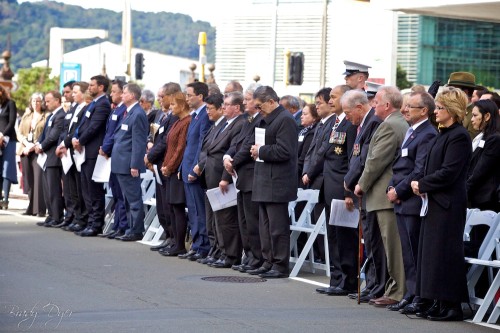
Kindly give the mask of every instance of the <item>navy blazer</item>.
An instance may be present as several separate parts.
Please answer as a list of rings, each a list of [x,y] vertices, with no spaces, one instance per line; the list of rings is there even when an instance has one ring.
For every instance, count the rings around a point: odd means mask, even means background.
[[[166,140],[168,134],[172,126],[179,118],[171,113],[161,119],[160,126],[153,139],[153,146],[148,153],[147,156],[150,163],[155,164],[161,169],[161,166],[163,162],[167,145]]]
[[[339,124],[334,134],[332,127],[330,130],[330,135],[325,143],[327,148],[324,153],[324,169],[323,173],[324,179],[324,194],[326,203],[330,206],[332,199],[343,200],[348,196],[353,196],[352,192],[345,191],[344,186],[344,177],[348,171],[349,157],[351,155],[355,140],[356,137],[357,127],[348,120],[345,117]]]
[[[253,118],[252,122],[248,122],[248,114],[246,117],[247,120],[243,122],[243,125],[240,133],[229,149],[226,154],[231,156],[233,159],[232,165],[234,170],[236,170],[238,176],[236,185],[239,190],[244,192],[248,192],[252,191],[254,172],[254,168],[255,162],[251,156],[250,149],[254,142],[255,138],[254,132],[255,128],[260,122],[263,116],[259,113]]]
[[[352,152],[349,158],[349,169],[344,178],[346,185],[349,190],[353,191],[363,172],[371,140],[375,132],[382,121],[382,120],[375,115],[375,110],[372,108],[366,117],[361,131],[357,136],[355,140]]]
[[[296,176],[297,172],[298,146],[296,124],[291,114],[280,105],[269,114],[264,117],[260,123],[259,127],[265,128],[265,144],[259,148],[259,158],[265,162],[255,162],[252,196],[252,201],[262,202],[283,203],[296,200],[297,196],[298,181]]]
[[[192,116],[191,122],[188,128],[186,146],[180,168],[182,179],[185,183],[195,183],[197,180],[193,182],[188,182],[188,175],[197,176],[193,171],[193,169],[197,163],[205,135],[212,124],[208,117],[205,104],[199,112],[198,115],[194,114]]]
[[[408,215],[419,215],[422,201],[420,197],[414,194],[411,188],[411,181],[418,180],[423,177],[425,161],[428,153],[430,149],[429,144],[437,136],[437,132],[428,119],[418,127],[398,151],[393,167],[393,175],[389,183],[389,187],[394,187],[400,203],[394,203],[394,209],[396,213]],[[406,156],[402,156],[403,150]]]
[[[145,112],[137,102],[131,109],[116,130],[114,136],[115,142],[112,149],[111,172],[118,174],[130,174],[131,169],[138,169],[140,173],[145,172],[144,157],[146,152],[147,138],[149,131],[149,124]]]
[[[43,140],[40,142],[41,148],[47,155],[46,167],[54,167],[61,166],[61,160],[56,156],[55,151],[57,147],[60,135],[63,129],[64,123],[64,119],[66,114],[62,107],[61,107],[55,111],[52,116],[48,119]]]
[[[121,123],[125,112],[127,107],[123,104],[114,109],[108,118],[106,126],[106,130],[102,145],[102,150],[108,157],[111,156],[114,143],[114,135],[117,129]]]
[[[109,115],[111,112],[111,106],[107,97],[103,95],[95,102],[91,103],[83,116],[80,125],[75,132],[75,136],[79,141],[81,146],[85,146],[85,159],[96,159],[105,134],[105,128]]]

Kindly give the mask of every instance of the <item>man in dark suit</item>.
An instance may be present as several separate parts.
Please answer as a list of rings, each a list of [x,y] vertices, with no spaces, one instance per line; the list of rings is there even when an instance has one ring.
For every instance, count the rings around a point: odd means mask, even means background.
[[[148,148],[147,153],[144,159],[145,164],[150,170],[154,170],[153,165],[156,165],[162,184],[156,183],[155,192],[157,214],[160,223],[166,234],[166,240],[157,246],[153,246],[149,249],[153,251],[167,250],[174,245],[173,241],[175,237],[175,234],[172,211],[170,204],[166,202],[166,192],[167,190],[165,178],[160,170],[164,159],[166,148],[166,139],[171,127],[179,119],[170,110],[170,99],[173,94],[182,91],[178,83],[168,82],[162,88],[162,110],[158,111],[161,115],[159,118],[158,128],[152,138],[152,142],[148,142]],[[144,97],[144,90],[142,97]]]
[[[261,110],[264,117],[260,124],[259,128],[264,130],[264,140],[257,140],[251,148],[252,157],[256,159],[252,197],[252,200],[259,202],[259,224],[263,256],[265,261],[259,269],[246,272],[265,278],[279,278],[288,277],[289,271],[290,247],[290,234],[288,210],[288,202],[297,199],[298,180],[297,176],[297,164],[298,146],[296,124],[291,114],[278,104],[278,97],[275,91],[269,86],[263,86],[256,89],[254,93],[255,107]]]
[[[290,95],[285,95],[280,98],[279,104],[281,105],[287,110],[291,113],[297,125],[297,129],[299,133],[303,128],[303,127],[301,123],[301,119],[302,111],[300,107],[300,103],[297,97]]]
[[[60,159],[56,156],[55,151],[57,147],[58,140],[64,125],[64,118],[66,114],[61,105],[61,94],[56,91],[49,91],[45,96],[45,102],[48,110],[53,113],[48,119],[44,131],[40,140],[35,147],[35,152],[38,154],[45,153],[47,156],[46,167],[43,173],[43,185],[46,205],[48,210],[48,216],[45,223],[46,228],[58,225],[64,220],[64,203],[62,193],[62,185],[61,181],[62,171],[62,167]]]
[[[205,194],[198,177],[193,170],[197,162],[205,135],[211,125],[206,110],[206,104],[203,102],[208,95],[208,88],[206,84],[201,82],[194,82],[187,85],[186,96],[189,107],[193,110],[191,115],[192,119],[188,129],[186,146],[180,168],[182,179],[184,183],[189,223],[193,242],[191,250],[183,255],[178,256],[182,259],[188,259],[194,261],[205,258],[210,250],[210,245],[206,228],[205,203]]]
[[[314,221],[318,220],[325,207],[324,186],[324,181],[323,170],[325,158],[325,152],[329,145],[329,137],[335,121],[334,109],[328,104],[330,97],[331,88],[323,88],[316,93],[315,100],[318,115],[321,119],[315,129],[314,135],[305,157],[302,173],[302,183],[309,189],[315,189],[320,191],[318,202],[315,206],[313,212]],[[324,259],[324,252],[322,234],[315,239],[319,247],[318,250],[320,257]]]
[[[386,262],[389,278],[386,284],[384,295],[371,301],[374,306],[383,307],[397,303],[402,299],[405,293],[405,279],[401,245],[396,220],[392,203],[387,200],[386,191],[389,182],[392,177],[392,165],[397,152],[404,138],[408,125],[400,111],[402,104],[402,96],[397,87],[383,86],[378,91],[375,97],[375,114],[383,121],[373,135],[373,140],[370,145],[363,173],[360,178],[354,192],[358,197],[366,193],[366,202],[367,220],[369,224],[378,225],[382,238],[383,247],[377,245],[379,240],[366,239],[371,243],[376,267],[384,267]]]
[[[72,206],[73,218],[69,225],[61,225],[62,229],[68,231],[80,231],[84,229],[87,223],[88,214],[86,208],[82,192],[81,177],[80,171],[77,170],[73,156],[74,150],[72,143],[72,139],[76,130],[80,124],[88,107],[84,95],[87,91],[89,84],[85,82],[82,81],[73,83],[73,99],[75,104],[67,114],[65,121],[65,125],[59,139],[60,143],[55,152],[60,158],[67,153],[68,148],[73,164],[65,176],[65,191],[64,196],[69,195],[69,200]]]
[[[91,78],[88,90],[93,99],[84,115],[79,126],[76,130],[72,142],[73,146],[75,150],[82,152],[85,146],[85,161],[81,167],[81,173],[82,191],[88,213],[88,220],[87,227],[83,230],[76,233],[83,237],[94,237],[101,232],[104,223],[105,201],[105,191],[102,183],[96,183],[92,178],[99,148],[102,144],[105,133],[105,128],[111,109],[110,103],[105,94],[109,85],[109,80],[100,74]]]
[[[232,177],[225,169],[223,165],[223,157],[225,153],[229,148],[232,142],[240,132],[244,121],[240,111],[243,109],[243,95],[239,92],[233,92],[226,94],[222,106],[223,124],[221,128],[212,130],[215,133],[206,140],[206,154],[203,159],[200,153],[200,161],[198,165],[205,170],[205,177],[208,190],[209,189],[218,187],[223,193],[228,191],[228,187],[232,182]],[[241,237],[239,231],[237,206],[233,206],[214,212],[215,222],[215,230],[219,244],[221,255],[219,259],[209,265],[216,268],[227,268],[240,263],[242,251]],[[211,106],[208,100],[206,105]]]
[[[123,120],[116,130],[112,152],[111,171],[116,174],[118,180],[124,196],[129,227],[129,233],[115,238],[124,241],[136,241],[142,239],[144,230],[144,220],[145,214],[143,205],[140,173],[145,172],[145,168],[143,160],[146,152],[146,148],[148,131],[148,124],[147,117],[144,111],[140,106],[138,102],[141,95],[141,88],[136,84],[131,83],[124,86],[122,97],[123,102],[127,108],[123,116]]]
[[[202,188],[206,189],[211,188],[218,187],[218,181],[217,176],[212,173],[211,170],[205,170],[208,152],[209,147],[215,138],[225,126],[226,122],[223,113],[222,106],[224,102],[223,94],[215,93],[208,96],[205,101],[207,105],[207,114],[209,119],[213,124],[207,132],[203,140],[201,149],[197,164],[193,170],[200,180]],[[216,230],[215,214],[208,200],[208,196],[205,196],[205,205],[206,225],[207,233],[210,244],[210,249],[206,258],[200,258],[196,261],[203,264],[210,265],[214,263],[221,257],[224,247],[222,240]]]
[[[335,120],[326,141],[321,143],[324,148],[324,165],[323,169],[324,179],[324,196],[326,216],[326,221],[329,221],[331,204],[333,199],[345,201],[345,205],[349,210],[354,210],[353,194],[344,189],[343,183],[344,177],[348,170],[348,159],[352,151],[356,134],[356,126],[347,120],[340,101],[343,94],[352,89],[346,85],[338,85],[331,90],[329,104],[335,112]],[[357,285],[358,235],[356,228],[334,226],[327,224],[327,233],[329,242],[330,266],[330,286],[326,288],[316,288],[319,293],[330,295],[342,296],[354,291]]]
[[[257,202],[252,201],[252,191],[255,161],[251,157],[250,150],[254,137],[254,130],[256,125],[260,123],[262,117],[258,109],[255,108],[255,102],[253,98],[253,92],[261,85],[253,84],[245,91],[244,102],[246,114],[244,115],[247,120],[244,123],[241,131],[237,138],[232,143],[230,147],[224,156],[224,166],[229,173],[233,175],[237,175],[236,186],[239,191],[237,195],[238,220],[242,244],[245,255],[241,264],[233,266],[233,269],[243,272],[250,270],[254,270],[260,267],[263,261],[259,231],[259,206]]]
[[[114,137],[117,128],[121,123],[125,112],[127,108],[122,100],[123,88],[125,84],[123,81],[117,80],[113,80],[111,86],[111,92],[110,96],[115,107],[108,118],[106,126],[106,130],[102,145],[99,150],[99,154],[107,159],[111,156],[114,143],[115,142]],[[113,239],[117,237],[123,236],[128,228],[128,224],[124,196],[115,173],[111,172],[108,184],[112,193],[114,204],[114,221],[112,230],[108,233],[98,235],[101,237],[105,237],[109,239]]]
[[[370,106],[367,96],[363,91],[356,90],[352,90],[345,93],[341,99],[342,108],[346,115],[346,119],[350,121],[353,125],[357,126],[357,133],[352,152],[349,158],[349,169],[344,178],[344,186],[346,190],[353,192],[363,171],[369,148],[373,135],[381,122],[379,118],[374,115],[375,111]],[[374,262],[371,243],[365,242],[365,250],[367,258],[365,267],[366,285],[360,296],[360,301],[367,302],[372,298],[382,296],[385,289],[386,271],[386,267],[376,267]],[[365,200],[356,199],[356,196],[354,200],[355,206],[362,205],[362,230],[363,238],[377,239],[381,243],[381,238],[379,230],[367,222],[364,212],[366,207]],[[358,298],[357,293],[349,294],[349,298]]]
[[[423,178],[425,160],[429,150],[429,143],[436,137],[437,133],[427,117],[434,112],[435,106],[433,97],[425,92],[415,92],[410,95],[408,103],[404,109],[404,117],[411,126],[408,130],[402,145],[399,150],[393,166],[393,175],[388,187],[387,196],[388,200],[393,203],[401,242],[406,284],[406,292],[402,300],[398,303],[388,306],[389,310],[396,311],[401,310],[405,313],[415,314],[420,302],[419,297],[415,296],[416,286],[416,275],[419,238],[421,221],[420,214],[422,201],[420,197],[414,194],[411,188],[411,180]]]

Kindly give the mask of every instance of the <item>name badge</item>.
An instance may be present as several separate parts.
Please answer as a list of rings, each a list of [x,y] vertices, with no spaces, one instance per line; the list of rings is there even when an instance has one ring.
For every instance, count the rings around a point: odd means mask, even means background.
[[[90,118],[91,112],[89,111],[87,111],[85,115],[87,118]]]
[[[76,123],[77,121],[78,123],[78,117],[74,117],[76,118],[73,118],[72,122]]]
[[[478,145],[479,146],[477,147],[484,148],[485,140],[480,140]]]
[[[128,131],[128,125],[126,124],[122,124],[121,126],[121,130]]]
[[[48,127],[51,127],[52,125],[52,121],[51,119],[48,123]]]
[[[298,142],[303,142],[304,138],[304,135],[302,135],[298,137]]]
[[[118,119],[118,115],[114,114],[112,116],[112,121],[117,121]]]
[[[163,126],[159,128],[159,134],[163,133],[164,129],[164,127]]]
[[[30,132],[27,137],[27,141],[29,142],[33,142],[33,134],[34,133]]]
[[[73,114],[67,114],[65,117],[65,119],[71,119],[72,115]]]
[[[402,148],[402,157],[407,157],[408,155],[408,148],[404,148],[403,150]]]

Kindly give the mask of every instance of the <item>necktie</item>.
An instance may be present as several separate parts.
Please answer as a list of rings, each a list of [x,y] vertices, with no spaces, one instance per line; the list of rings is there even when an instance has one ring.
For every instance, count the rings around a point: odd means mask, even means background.
[[[357,129],[357,138],[361,132],[362,127],[360,124]]]
[[[316,142],[317,138],[319,138],[321,137],[324,125],[324,123],[320,122],[317,127],[315,133],[314,132],[313,142]]]
[[[413,133],[414,132],[413,127],[409,127],[406,133],[403,143],[402,142],[402,146],[403,148],[406,142],[410,137]]]
[[[215,141],[215,140],[218,136],[219,134],[223,132],[223,131],[226,127],[228,123],[226,121],[223,125],[214,136],[212,140],[212,142]]]
[[[127,116],[128,112],[126,109],[123,115],[123,119],[125,119]]]

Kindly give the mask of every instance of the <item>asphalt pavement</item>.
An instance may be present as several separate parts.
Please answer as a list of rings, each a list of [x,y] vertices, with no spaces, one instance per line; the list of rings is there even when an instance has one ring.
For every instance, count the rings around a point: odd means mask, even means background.
[[[350,332],[390,333],[395,332],[496,332],[495,329],[466,322],[439,323],[416,319],[365,304],[358,305],[346,297],[325,296],[315,293],[316,286],[328,284],[328,278],[319,270],[316,274],[302,273],[299,279],[281,279],[263,281],[237,281],[251,276],[228,269],[218,269],[176,258],[167,258],[152,252],[147,245],[99,238],[83,238],[62,230],[35,226],[39,218],[21,216],[27,202],[21,199],[11,199],[8,212],[0,210],[0,332],[70,332],[75,333],[126,332]],[[209,281],[213,278],[224,282]]]

